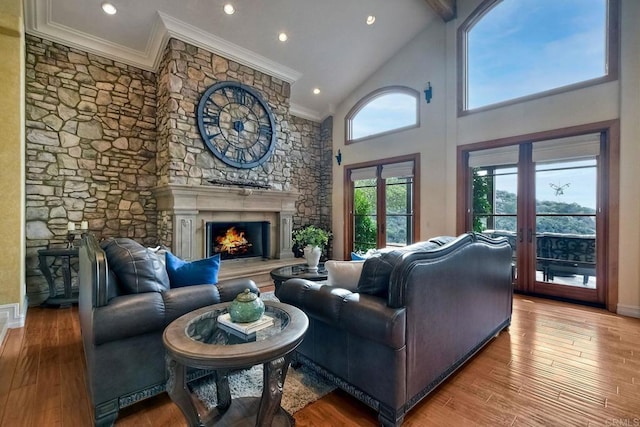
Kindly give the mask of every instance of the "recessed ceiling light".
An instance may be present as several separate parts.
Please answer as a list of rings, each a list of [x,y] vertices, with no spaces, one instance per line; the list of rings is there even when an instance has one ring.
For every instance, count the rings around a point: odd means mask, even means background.
[[[284,42],[288,40],[288,37],[286,33],[282,32],[280,34],[279,32],[278,39],[282,42]]]
[[[234,6],[232,4],[228,3],[224,5],[223,9],[226,14],[230,15],[234,14],[235,10]]]
[[[371,15],[369,15],[366,19],[366,21],[367,25],[371,25],[375,22],[376,18],[375,16]]]
[[[313,91],[313,93],[317,95],[321,93],[319,92],[321,92],[319,88],[314,88]]]
[[[115,6],[113,4],[106,2],[104,3],[102,3],[101,7],[106,14],[112,15],[116,14],[117,10]]]

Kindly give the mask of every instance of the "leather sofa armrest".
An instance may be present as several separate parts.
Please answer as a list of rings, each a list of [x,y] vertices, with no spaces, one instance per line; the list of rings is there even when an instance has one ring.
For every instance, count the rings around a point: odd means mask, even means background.
[[[345,296],[353,294],[349,290],[321,284],[303,279],[289,279],[281,285],[277,296],[281,302],[291,304],[303,310],[309,316],[330,324],[335,325],[339,325],[340,314]]]
[[[221,302],[219,291],[217,285],[206,284],[201,285],[195,285],[171,289],[162,293],[165,307],[165,326],[182,315],[208,305],[212,305]]]
[[[406,308],[391,308],[387,306],[386,299],[369,295],[356,293],[345,296],[340,318],[340,326],[353,334],[395,349],[401,349],[406,344]]]
[[[253,280],[244,278],[240,278],[238,279],[231,279],[225,280],[220,282],[216,285],[220,296],[220,302],[226,302],[234,300],[238,294],[242,292],[246,289],[250,289],[250,291],[258,295],[260,295],[259,289]]]
[[[81,302],[81,310],[90,311],[92,307],[100,307],[108,305],[109,289],[109,269],[106,255],[93,235],[87,234],[83,237],[83,241],[79,251],[79,286],[81,290],[80,294]]]
[[[164,304],[162,295],[158,292],[148,292],[146,293],[126,295],[114,298],[106,306],[95,308],[93,316],[93,344],[98,345],[156,331],[162,331],[165,325],[164,320]]]

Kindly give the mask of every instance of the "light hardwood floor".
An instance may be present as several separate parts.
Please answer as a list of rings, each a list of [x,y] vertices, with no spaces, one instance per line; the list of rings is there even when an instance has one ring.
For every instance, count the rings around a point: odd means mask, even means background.
[[[613,315],[601,310],[540,299],[515,296],[512,328],[502,333],[473,359],[407,415],[404,426],[495,425],[602,426],[640,426],[640,320]],[[0,352],[0,425],[9,427],[36,426],[91,426],[91,410],[84,381],[84,366],[77,307],[62,309],[29,308],[26,328],[10,330]],[[377,426],[375,413],[343,392],[336,391],[295,414],[297,426]],[[178,408],[163,394],[123,410],[116,426],[187,426]]]

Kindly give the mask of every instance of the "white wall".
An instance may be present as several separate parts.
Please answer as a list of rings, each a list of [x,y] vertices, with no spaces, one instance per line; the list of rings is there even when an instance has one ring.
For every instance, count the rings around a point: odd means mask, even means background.
[[[344,213],[343,208],[343,179],[344,165],[416,152],[421,153],[421,238],[455,233],[456,195],[456,146],[476,142],[620,118],[621,125],[620,221],[619,294],[618,312],[640,317],[640,199],[640,170],[636,165],[640,157],[640,45],[640,26],[640,0],[622,0],[621,72],[619,80],[458,118],[456,110],[456,43],[457,29],[482,0],[458,0],[458,19],[448,23],[434,22],[356,90],[336,110],[334,121],[334,150],[342,149],[343,166],[334,169],[333,212],[335,254],[342,254]],[[409,86],[422,91],[429,80],[434,88],[434,99],[430,105],[421,100],[421,128],[344,146],[344,117],[357,101],[370,92],[383,86],[397,84]]]
[[[640,169],[638,165],[640,158],[640,28],[640,2],[636,0],[622,0],[622,14],[620,102],[620,119],[621,123],[620,220],[619,271],[619,296],[618,313],[640,317]]]
[[[335,257],[340,257],[343,251],[344,223],[343,187],[345,166],[362,162],[415,153],[421,153],[421,173],[420,180],[421,190],[420,223],[421,237],[443,234],[446,229],[444,216],[442,212],[446,200],[445,193],[445,181],[447,173],[443,159],[446,153],[445,122],[445,24],[435,20],[433,24],[412,40],[387,63],[373,74],[367,81],[345,99],[343,103],[335,110],[333,134],[334,152],[341,150],[343,161],[341,166],[334,165],[333,174],[333,217],[334,251]],[[420,92],[420,127],[344,146],[345,132],[345,116],[357,101],[376,89],[393,85],[400,85],[410,87]],[[422,96],[429,81],[433,88],[433,100],[428,105]]]

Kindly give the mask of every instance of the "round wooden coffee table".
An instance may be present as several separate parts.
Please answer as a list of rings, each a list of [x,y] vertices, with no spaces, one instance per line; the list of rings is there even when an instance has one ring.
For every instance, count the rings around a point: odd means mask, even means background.
[[[217,324],[218,315],[227,313],[229,303],[216,304],[193,311],[173,321],[164,331],[163,340],[167,353],[167,366],[169,373],[167,391],[172,400],[179,406],[190,426],[274,426],[294,426],[293,418],[280,406],[283,386],[293,350],[302,342],[309,324],[307,316],[300,310],[290,305],[265,300],[265,314],[274,319],[274,324],[249,336],[233,333]],[[207,413],[190,393],[187,383],[187,367],[215,370],[218,400],[217,408]],[[264,384],[261,398],[244,397],[232,400],[228,383],[229,370],[247,368],[259,364],[264,364]]]

